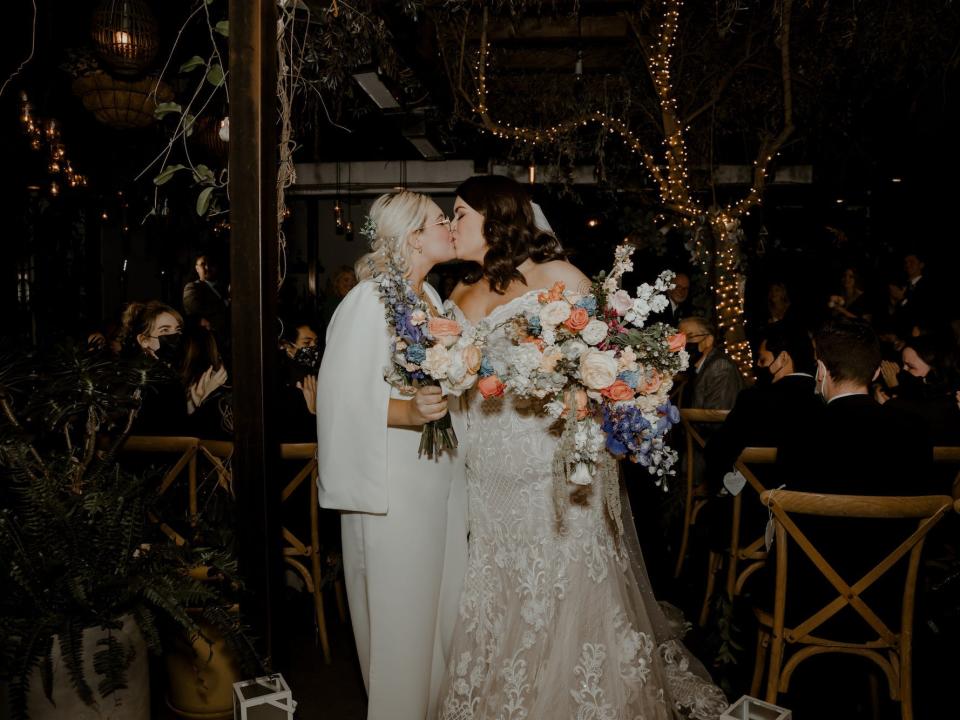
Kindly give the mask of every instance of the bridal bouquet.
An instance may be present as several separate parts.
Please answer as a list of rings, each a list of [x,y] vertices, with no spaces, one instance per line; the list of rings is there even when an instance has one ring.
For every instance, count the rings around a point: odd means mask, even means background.
[[[677,453],[664,442],[667,431],[679,421],[679,411],[668,400],[673,376],[688,367],[684,336],[661,322],[646,326],[649,315],[667,307],[666,291],[672,286],[673,272],[663,272],[652,285],[642,284],[633,296],[620,287],[622,275],[632,269],[632,246],[618,246],[612,273],[596,277],[589,294],[568,293],[562,283],[538,295],[537,307],[514,316],[505,322],[512,343],[504,358],[483,358],[478,389],[485,397],[507,393],[546,400],[546,411],[565,423],[554,467],[555,473],[578,485],[590,485],[604,449],[619,459],[625,457],[649,469],[657,485],[666,488],[665,479],[677,459]]]
[[[418,387],[431,384],[440,386],[446,395],[458,395],[476,383],[482,359],[481,347],[473,330],[464,331],[458,322],[448,317],[431,314],[432,309],[414,290],[399,268],[391,264],[385,272],[379,274],[376,279],[391,333],[391,365],[384,370],[384,379],[405,394],[413,395]],[[456,448],[458,443],[449,414],[442,418],[424,425],[418,455],[432,458],[443,451]]]

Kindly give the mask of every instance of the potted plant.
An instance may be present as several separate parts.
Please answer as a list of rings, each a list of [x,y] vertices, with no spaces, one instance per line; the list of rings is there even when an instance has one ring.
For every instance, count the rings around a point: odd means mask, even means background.
[[[88,717],[93,706],[100,717],[150,717],[145,648],[161,653],[176,637],[204,637],[202,626],[213,628],[248,666],[256,660],[236,615],[223,610],[232,603],[224,594],[224,583],[209,583],[190,570],[200,564],[235,586],[234,563],[224,551],[183,546],[168,541],[149,519],[156,493],[147,475],[128,472],[115,459],[128,434],[142,397],[162,367],[159,363],[125,360],[72,347],[45,354],[0,354],[0,574],[7,579],[0,600],[0,682],[5,683],[11,717]]]

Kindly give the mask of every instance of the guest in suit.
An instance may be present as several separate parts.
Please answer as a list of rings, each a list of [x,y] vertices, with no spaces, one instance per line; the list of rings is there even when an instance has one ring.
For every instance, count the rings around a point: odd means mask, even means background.
[[[679,330],[686,335],[686,349],[690,357],[690,367],[687,372],[689,377],[683,390],[684,401],[681,406],[692,408],[728,410],[733,407],[737,395],[744,386],[744,379],[736,365],[724,354],[717,344],[717,332],[715,327],[702,317],[695,316],[680,320]],[[705,472],[703,453],[695,447],[693,459],[695,484],[700,484],[703,480]],[[715,429],[715,424],[711,423],[696,428],[706,440]],[[684,456],[679,471],[684,472],[691,459]]]
[[[690,291],[691,283],[689,275],[684,272],[678,272],[674,279],[674,285],[666,294],[670,304],[661,312],[651,315],[649,323],[660,322],[677,328],[682,319],[691,315]]]
[[[878,375],[881,358],[880,344],[873,330],[862,321],[839,318],[827,322],[814,336],[817,363],[816,384],[825,404],[814,420],[785,440],[778,454],[778,469],[787,489],[815,493],[891,496],[942,493],[932,480],[932,451],[923,421],[895,409],[878,404],[869,393],[869,384]],[[799,527],[816,545],[828,551],[828,561],[847,582],[855,582],[908,536],[914,520],[894,528],[887,522],[883,536],[877,533],[877,521],[866,519],[842,519],[796,516]],[[837,595],[826,581],[798,551],[790,554],[792,587],[803,587],[803,593],[791,593],[792,599],[787,605],[788,623],[815,611]],[[897,581],[893,576],[869,589],[864,598],[888,621],[894,621],[900,608],[889,600],[898,596]],[[866,626],[848,607],[829,621],[852,639]]]
[[[733,407],[737,395],[744,385],[744,379],[737,367],[722,351],[717,344],[717,332],[713,324],[701,317],[695,316],[681,319],[678,330],[686,336],[686,349],[690,357],[690,379],[685,389],[687,394],[685,407],[712,409],[729,409]]]
[[[227,302],[224,294],[215,282],[216,270],[205,254],[196,256],[195,269],[198,279],[185,285],[183,291],[183,307],[188,318],[197,318],[198,322],[219,337],[225,334],[229,328],[227,309]]]

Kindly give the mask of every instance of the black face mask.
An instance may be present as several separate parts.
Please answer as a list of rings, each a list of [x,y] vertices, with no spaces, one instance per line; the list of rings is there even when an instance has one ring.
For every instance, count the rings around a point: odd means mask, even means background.
[[[906,398],[916,398],[925,395],[926,386],[923,378],[917,377],[904,370],[900,370],[897,375],[897,392],[898,396]]]
[[[182,364],[184,353],[184,347],[182,341],[182,336],[179,332],[174,334],[164,335],[158,336],[159,347],[155,353],[158,359],[168,365],[174,368],[178,368]]]
[[[320,352],[319,347],[315,346],[305,347],[297,349],[292,359],[294,363],[313,372],[318,371],[320,364]]]
[[[703,353],[699,348],[697,342],[689,342],[684,346],[689,356],[690,365],[693,365],[702,357]]]

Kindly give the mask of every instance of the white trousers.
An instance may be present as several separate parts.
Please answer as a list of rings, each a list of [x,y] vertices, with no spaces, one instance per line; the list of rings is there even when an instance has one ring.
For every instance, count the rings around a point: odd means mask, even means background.
[[[417,463],[410,463],[408,471],[392,473],[389,510],[385,515],[343,512],[341,518],[344,571],[354,635],[368,698],[368,720],[422,720],[433,717],[445,673],[467,561],[466,488],[462,465],[438,478],[437,468],[417,473]]]

